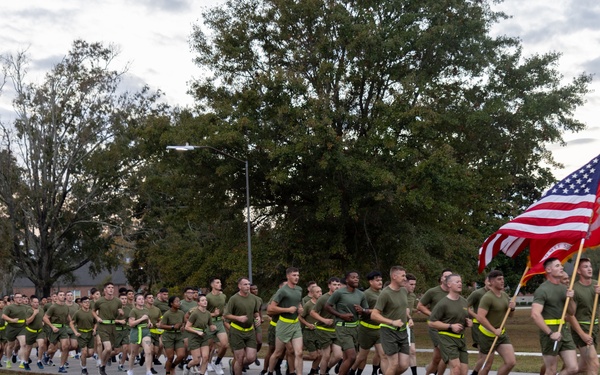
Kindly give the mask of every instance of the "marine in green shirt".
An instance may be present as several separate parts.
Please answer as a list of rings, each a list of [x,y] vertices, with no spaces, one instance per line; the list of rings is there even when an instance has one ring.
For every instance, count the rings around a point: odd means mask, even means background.
[[[575,314],[574,292],[563,285],[560,281],[564,271],[561,262],[555,258],[550,258],[543,262],[547,280],[538,287],[534,294],[534,300],[531,309],[531,317],[540,330],[540,344],[546,367],[546,374],[553,374],[557,373],[558,362],[557,353],[563,360],[565,373],[576,373],[578,368],[577,363],[576,348],[569,329],[563,323],[560,331],[562,313],[564,309],[567,297],[571,298],[567,307],[567,314]]]
[[[448,295],[437,303],[431,313],[428,324],[432,328],[437,330],[439,335],[439,348],[444,362],[448,364],[451,373],[456,374],[466,375],[468,371],[468,356],[465,338],[464,337],[464,330],[472,325],[472,321],[469,317],[467,300],[461,296],[462,288],[462,280],[460,276],[455,274],[446,276],[444,285],[448,291]]]
[[[508,311],[511,316],[515,309],[515,305],[514,301],[510,302],[508,296],[504,291],[505,284],[503,275],[501,271],[495,270],[488,274],[487,279],[490,290],[483,295],[478,305],[478,315],[481,324],[477,327],[480,332],[479,344],[480,356],[486,358],[492,349],[492,344],[502,358],[504,363],[496,372],[500,375],[508,375],[516,363],[516,360],[513,347],[508,336],[504,331],[504,327],[500,328]],[[494,352],[493,350],[486,364],[485,373],[489,372],[492,364]],[[474,324],[472,330],[476,329]]]

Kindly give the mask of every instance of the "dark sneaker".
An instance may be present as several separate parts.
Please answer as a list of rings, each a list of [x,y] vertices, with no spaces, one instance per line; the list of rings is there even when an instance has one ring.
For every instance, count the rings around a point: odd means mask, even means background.
[[[67,371],[65,367],[64,366],[60,366],[58,370],[58,373],[67,373]]]
[[[158,374],[156,370],[155,371],[154,367],[150,367],[152,368],[150,370],[152,374],[156,375]]]
[[[88,372],[87,368],[83,368],[81,372],[82,375],[89,375]]]
[[[163,365],[162,364],[159,360],[158,358],[154,358],[153,360],[153,364],[156,365],[161,366],[159,365]]]
[[[107,375],[106,372],[106,366],[100,366],[99,369],[99,374],[102,375]]]
[[[13,351],[12,357],[11,359],[12,363],[16,363],[17,361],[17,353],[16,355]]]
[[[38,360],[37,364],[37,367],[40,369],[44,369],[44,367],[42,363],[43,362],[39,362]]]
[[[27,371],[31,371],[31,369],[28,363],[24,363],[24,369]]]

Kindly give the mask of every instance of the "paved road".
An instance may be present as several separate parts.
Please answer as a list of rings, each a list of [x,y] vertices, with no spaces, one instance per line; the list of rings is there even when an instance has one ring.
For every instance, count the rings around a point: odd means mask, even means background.
[[[32,358],[33,361],[31,365],[32,371],[29,373],[52,374],[58,373],[58,366],[47,366],[43,370],[39,370],[36,365],[36,359]],[[69,358],[70,367],[68,369],[68,374],[77,375],[81,375],[80,361],[73,358]],[[117,368],[117,364],[114,363],[110,366],[106,366],[106,371],[107,375],[126,375],[126,372],[119,372]],[[263,360],[260,358],[261,366],[252,365],[245,375],[259,375],[262,368]],[[95,365],[95,359],[88,359],[88,370],[90,375],[98,375],[97,367]],[[145,375],[145,367],[141,367],[137,364],[134,368],[134,375]],[[229,375],[229,358],[223,358],[223,367],[226,375]],[[154,366],[159,375],[165,375],[165,371],[164,366]],[[310,362],[305,361],[303,374],[307,374],[310,370]],[[12,366],[11,370],[15,372],[27,372],[18,368],[18,363]],[[370,375],[372,370],[368,364],[363,373],[366,375]],[[418,367],[418,375],[426,375],[424,367]],[[2,367],[0,370],[6,370],[6,357],[2,362]],[[519,373],[513,372],[510,374],[521,375],[529,375],[526,373]],[[56,362],[58,361],[60,352],[55,355]],[[164,364],[165,358],[161,356],[160,361]],[[183,373],[178,370],[176,374],[180,375]],[[410,374],[409,370],[403,374]],[[497,374],[493,370],[490,374]],[[213,372],[206,375],[215,375]]]

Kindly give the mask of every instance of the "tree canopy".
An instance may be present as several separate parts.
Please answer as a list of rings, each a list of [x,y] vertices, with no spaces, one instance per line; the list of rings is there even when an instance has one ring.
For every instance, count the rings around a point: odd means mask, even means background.
[[[255,279],[272,287],[288,265],[300,266],[304,279],[322,280],[350,269],[386,271],[391,264],[401,264],[432,285],[443,267],[452,266],[468,280],[475,280],[477,251],[483,240],[501,224],[537,199],[553,179],[550,168],[556,164],[545,145],[562,140],[563,131],[579,131],[585,126],[573,117],[573,110],[582,103],[591,76],[582,74],[566,83],[558,71],[559,53],[523,56],[519,39],[490,35],[490,27],[506,17],[492,10],[488,1],[436,0],[351,1],[347,0],[236,0],[206,11],[203,24],[195,26],[192,41],[197,63],[208,75],[191,83],[190,93],[197,99],[194,111],[180,113],[174,126],[155,131],[156,153],[169,143],[209,145],[250,161],[250,179]],[[243,168],[236,162],[200,150],[184,155],[165,154],[160,161],[161,176],[150,181],[143,222],[155,230],[144,239],[153,245],[137,247],[147,258],[160,257],[166,249],[182,250],[185,260],[172,260],[176,268],[194,272],[163,272],[163,282],[175,285],[185,282],[203,284],[208,275],[242,276],[245,272],[244,192]]]
[[[88,263],[93,273],[117,265],[122,253],[115,245],[115,240],[128,234],[132,215],[130,207],[134,196],[128,189],[127,180],[140,161],[127,150],[139,141],[130,137],[132,129],[139,126],[150,116],[159,114],[164,108],[156,104],[157,94],[144,89],[133,93],[123,90],[121,83],[123,72],[110,67],[118,51],[113,47],[77,40],[66,56],[47,73],[41,83],[29,83],[27,79],[27,55],[23,53],[3,57],[5,78],[13,85],[16,95],[14,101],[15,121],[1,124],[0,165],[0,214],[2,221],[0,237],[8,240],[11,264],[34,283],[37,294],[49,295],[50,287],[60,278],[70,278],[73,271]]]

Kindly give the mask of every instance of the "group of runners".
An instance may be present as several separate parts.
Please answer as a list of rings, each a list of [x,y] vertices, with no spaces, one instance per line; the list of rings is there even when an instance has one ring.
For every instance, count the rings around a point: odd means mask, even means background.
[[[303,296],[298,268],[291,267],[286,270],[286,279],[265,306],[268,317],[268,349],[260,375],[280,375],[282,362],[287,361],[289,375],[302,374],[303,360],[311,362],[310,375],[328,375],[332,369],[340,375],[361,375],[373,348],[372,375],[398,375],[410,368],[413,375],[417,374],[415,338],[412,317],[417,312],[427,316],[428,332],[434,347],[431,361],[426,367],[426,374],[443,374],[447,368],[454,374],[467,375],[468,358],[465,330],[470,326],[474,345],[480,353],[472,374],[488,374],[496,351],[504,362],[496,372],[501,375],[510,373],[516,362],[514,350],[501,323],[516,310],[505,291],[504,278],[500,271],[492,271],[487,275],[485,287],[474,291],[465,300],[461,276],[447,269],[442,272],[439,285],[430,289],[418,300],[414,292],[418,280],[399,265],[389,270],[389,282],[384,286],[382,274],[378,271],[367,273],[368,289],[359,290],[360,279],[358,272],[349,272],[342,278],[330,277],[325,293],[315,281],[308,283],[307,294]],[[47,302],[15,293],[12,301],[1,300],[0,342],[7,359],[7,368],[18,361],[21,369],[30,370],[32,348],[37,347],[37,366],[41,369],[51,364],[55,353],[61,351],[58,373],[67,373],[70,350],[81,360],[81,373],[87,375],[87,358],[96,357],[99,375],[106,375],[106,366],[118,361],[118,369],[132,375],[136,362],[145,367],[147,375],[155,374],[159,356],[164,353],[166,374],[173,375],[179,367],[183,374],[213,372],[224,375],[222,362],[229,348],[234,353],[228,364],[231,375],[241,375],[253,364],[260,366],[257,356],[262,344],[263,302],[258,295],[258,287],[245,278],[237,280],[238,292],[226,299],[220,278],[211,278],[209,291],[202,295],[196,288],[186,287],[182,298],[172,295],[163,287],[155,297],[152,293],[136,294],[129,289],[116,292],[113,283],[105,283],[103,293],[92,289],[90,296],[75,301],[71,292],[58,292]],[[547,279],[535,292],[531,313],[533,321],[539,328],[544,366],[542,373],[557,374],[557,356],[562,356],[564,366],[560,374],[597,373],[599,367],[595,348],[598,325],[592,318],[593,303],[600,289],[593,277],[590,259],[581,258],[577,271],[579,279],[571,291],[562,281],[566,275],[559,260],[551,258],[544,263]],[[562,313],[568,298],[566,319],[562,321]],[[593,321],[593,332],[587,332]]]

